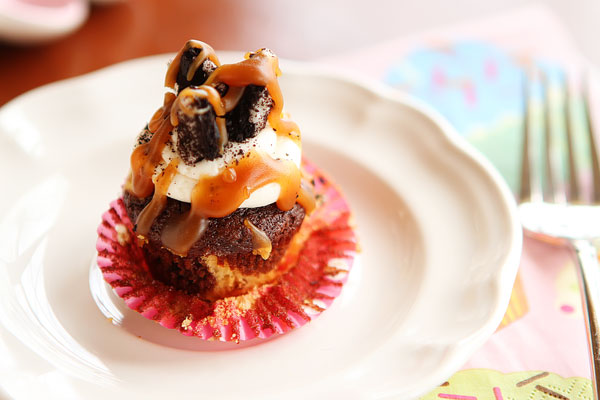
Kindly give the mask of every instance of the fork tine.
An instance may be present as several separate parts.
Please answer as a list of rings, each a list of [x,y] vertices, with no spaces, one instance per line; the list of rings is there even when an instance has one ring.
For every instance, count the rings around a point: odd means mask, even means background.
[[[523,74],[523,123],[522,130],[523,134],[522,143],[522,149],[521,170],[520,185],[519,198],[520,202],[525,202],[531,200],[531,185],[530,162],[530,138],[531,134],[529,124],[530,115],[529,114],[529,80],[526,74]]]
[[[523,135],[522,148],[521,171],[519,198],[520,202],[538,201],[542,201],[542,193],[541,182],[538,178],[538,172],[535,166],[535,146],[532,145],[533,137],[531,126],[531,118],[530,105],[531,101],[530,90],[530,82],[528,74],[524,72],[523,77],[523,125],[522,129]]]
[[[546,187],[546,200],[557,203],[565,203],[566,197],[558,175],[559,165],[559,161],[554,131],[555,129],[552,117],[552,104],[551,83],[546,73],[541,71],[541,82],[543,86],[544,105],[543,109],[544,119],[543,125],[544,137],[544,148],[545,150],[544,159]]]
[[[583,82],[583,96],[584,108],[588,127],[587,131],[590,149],[590,152],[592,164],[592,201],[595,203],[600,203],[600,162],[599,162],[597,145],[590,107],[590,95],[587,75]]]
[[[567,143],[567,157],[569,176],[569,183],[568,200],[578,202],[582,201],[578,178],[579,176],[576,161],[575,163],[574,148],[575,148],[574,139],[572,114],[572,92],[570,88],[569,82],[566,76],[564,76],[562,84],[563,112],[565,119],[565,128]]]

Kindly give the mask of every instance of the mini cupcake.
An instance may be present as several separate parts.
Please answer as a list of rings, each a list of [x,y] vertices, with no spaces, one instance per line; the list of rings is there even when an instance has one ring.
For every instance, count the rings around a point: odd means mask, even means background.
[[[238,341],[281,333],[302,325],[325,309],[338,294],[351,266],[356,248],[355,234],[350,225],[350,211],[339,191],[323,173],[302,158],[300,132],[296,124],[284,118],[283,99],[277,78],[280,74],[277,57],[266,48],[247,54],[242,62],[222,65],[211,47],[199,41],[188,41],[169,65],[165,81],[167,91],[162,105],[138,136],[131,157],[131,171],[125,183],[122,198],[112,203],[98,231],[98,262],[104,277],[131,308],[167,327],[202,338]]]

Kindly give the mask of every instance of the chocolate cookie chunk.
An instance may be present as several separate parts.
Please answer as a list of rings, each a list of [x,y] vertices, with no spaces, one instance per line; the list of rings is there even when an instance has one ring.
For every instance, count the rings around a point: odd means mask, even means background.
[[[180,65],[176,80],[178,87],[178,92],[190,86],[200,86],[206,81],[208,77],[217,67],[211,60],[205,59],[199,67],[198,67],[191,80],[188,81],[187,76],[189,69],[198,55],[200,54],[201,49],[195,47],[191,47],[183,52],[180,61]]]
[[[187,105],[192,111],[191,115],[182,111],[178,111],[177,115],[178,119],[178,124],[175,130],[177,137],[177,152],[180,157],[186,164],[191,165],[203,159],[213,160],[219,156],[219,146],[221,135],[216,122],[216,115],[213,108],[206,99],[198,98],[189,99],[189,104]]]
[[[266,88],[262,86],[248,85],[245,89],[244,93],[235,108],[230,112],[226,114],[226,124],[228,135],[228,140],[236,142],[241,142],[256,135],[261,130],[266,126],[268,116],[273,106],[273,101]]]

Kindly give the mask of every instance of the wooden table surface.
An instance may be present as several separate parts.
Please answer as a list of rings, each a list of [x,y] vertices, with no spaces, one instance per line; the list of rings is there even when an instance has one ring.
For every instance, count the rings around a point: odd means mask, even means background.
[[[0,106],[20,94],[43,84],[89,72],[120,61],[148,55],[177,51],[186,40],[193,38],[207,42],[218,50],[255,50],[262,47],[270,47],[282,58],[306,60],[344,51],[350,51],[388,39],[402,36],[455,22],[472,21],[478,17],[498,13],[523,5],[523,0],[457,0],[453,1],[435,0],[377,0],[359,1],[337,0],[123,0],[114,4],[102,6],[93,6],[88,19],[80,29],[65,38],[43,45],[20,47],[0,43]],[[600,51],[595,41],[598,31],[597,16],[600,11],[600,3],[596,0],[579,0],[575,6],[563,0],[545,0],[545,4],[567,25],[588,57],[600,65]]]
[[[88,19],[80,29],[68,36],[48,44],[31,46],[0,45],[0,105],[31,89],[47,83],[89,72],[120,61],[149,55],[176,51],[190,38],[206,41],[218,50],[255,50],[262,47],[269,47],[281,57],[304,60],[326,55],[332,52],[347,51],[390,36],[394,33],[393,15],[401,6],[398,1],[376,0],[363,4],[355,4],[341,0],[317,1],[271,0],[221,0],[217,1],[155,0],[130,0],[114,4],[92,7]]]

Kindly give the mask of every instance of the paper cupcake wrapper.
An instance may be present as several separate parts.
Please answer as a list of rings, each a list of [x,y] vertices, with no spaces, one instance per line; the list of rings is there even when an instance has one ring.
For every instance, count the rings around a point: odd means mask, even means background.
[[[105,214],[98,229],[97,262],[105,280],[124,301],[128,307],[170,329],[176,329],[183,334],[207,340],[236,341],[270,337],[276,334],[282,334],[303,325],[328,308],[340,293],[353,263],[357,247],[356,235],[352,226],[349,206],[339,190],[324,173],[308,162],[304,161],[303,168],[305,176],[313,179],[317,198],[317,207],[304,221],[297,235],[305,240],[294,249],[288,250],[281,263],[292,263],[292,267],[275,282],[256,287],[249,293],[210,302],[178,290],[153,279],[150,273],[141,248],[137,245],[132,223],[128,217],[122,199],[114,200]]]

